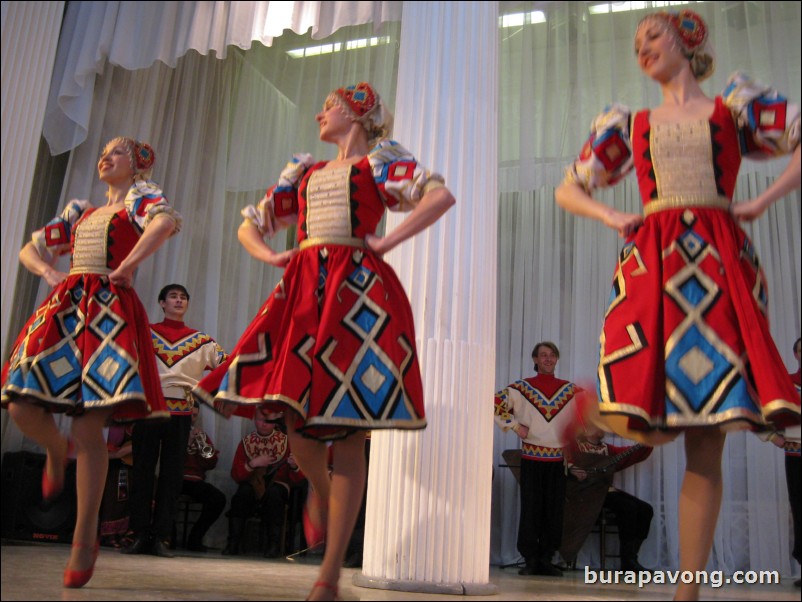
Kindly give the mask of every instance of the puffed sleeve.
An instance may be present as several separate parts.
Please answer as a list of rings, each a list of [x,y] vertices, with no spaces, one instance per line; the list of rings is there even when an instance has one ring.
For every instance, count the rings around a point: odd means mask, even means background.
[[[59,256],[70,253],[71,247],[71,235],[73,227],[87,209],[93,206],[88,201],[74,199],[69,202],[60,215],[49,222],[42,228],[32,234],[32,243],[43,260],[52,265]]]
[[[157,184],[151,181],[137,180],[129,190],[125,203],[130,221],[138,231],[140,235],[157,216],[166,216],[173,220],[174,224],[172,235],[177,234],[181,229],[183,222],[181,215],[170,205]]]
[[[518,424],[514,414],[514,406],[512,396],[516,391],[510,387],[506,387],[495,394],[494,399],[494,420],[499,427],[505,432],[511,429],[515,430]]]
[[[631,112],[626,106],[615,104],[606,109],[592,121],[590,135],[579,156],[566,170],[565,182],[579,185],[589,194],[596,188],[611,186],[623,178],[633,168],[633,157],[630,134]]]
[[[800,117],[798,105],[791,103],[774,89],[761,85],[739,71],[730,76],[722,95],[725,104],[733,115],[738,130],[742,156],[746,156],[755,159],[777,156],[793,152],[800,143]]]
[[[381,198],[387,208],[394,211],[408,211],[413,209],[425,193],[444,186],[444,178],[439,174],[430,171],[418,163],[412,154],[396,142],[385,138],[377,144],[368,156],[374,179]]]
[[[265,195],[257,206],[249,205],[241,211],[243,217],[257,228],[263,237],[267,236],[271,237],[278,231],[296,222],[299,207],[298,200],[298,188],[305,173],[314,163],[312,156],[308,154],[296,154],[282,171],[277,184],[268,189]]]

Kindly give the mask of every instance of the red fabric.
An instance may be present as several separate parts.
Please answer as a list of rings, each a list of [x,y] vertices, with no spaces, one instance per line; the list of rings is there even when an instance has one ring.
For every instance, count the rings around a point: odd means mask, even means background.
[[[745,358],[746,364],[740,376],[745,387],[743,411],[715,416],[728,392],[721,393],[721,402],[711,399],[711,425],[742,419],[762,428],[764,421],[783,427],[799,423],[799,402],[771,336],[765,314],[766,281],[748,237],[727,212],[717,209],[695,207],[656,212],[646,218],[643,225],[627,240],[614,280],[613,301],[606,315],[602,336],[602,360],[600,369],[602,412],[630,415],[630,428],[641,429],[666,425],[666,368],[671,348],[687,333],[684,323],[689,315],[675,298],[677,288],[687,285],[693,278],[704,280],[702,288],[716,291],[714,299],[701,314],[705,338],[726,346],[735,358]],[[740,165],[738,136],[731,113],[718,97],[710,123],[716,184],[720,194],[731,198]],[[632,135],[635,164],[643,203],[647,204],[657,196],[656,176],[651,162],[649,112],[636,114]],[[690,236],[704,248],[697,258],[687,259],[681,249],[683,237]],[[787,408],[777,408],[778,401],[796,405],[796,412]],[[701,427],[704,414],[694,417]],[[646,412],[648,422],[633,407]],[[774,404],[771,410],[762,410],[769,404]]]
[[[124,421],[148,417],[151,413],[164,414],[166,407],[152,346],[147,313],[133,288],[119,288],[109,282],[107,276],[96,274],[71,274],[55,288],[26,323],[15,342],[11,357],[28,357],[26,383],[19,392],[8,386],[9,361],[4,364],[2,372],[4,407],[12,396],[32,396],[52,411],[79,414],[85,410],[85,392],[103,398],[88,400],[89,407],[114,405],[113,419]],[[109,397],[90,389],[86,379],[62,391],[46,391],[32,366],[45,364],[67,335],[73,339],[71,362],[76,361],[85,370],[101,346],[107,346],[106,335],[98,331],[101,326],[112,322],[114,326],[103,326],[111,329],[114,353],[127,365],[133,366],[144,392],[135,392],[125,386],[129,379],[121,383],[116,392]],[[107,242],[107,268],[116,269],[141,237],[123,208],[111,217]],[[67,318],[82,321],[83,326],[65,336],[64,322]],[[96,209],[90,207],[77,221],[72,231],[72,239],[78,225]],[[97,300],[107,298],[109,291],[112,299],[104,304]]]
[[[166,340],[170,342],[174,342],[197,332],[197,330],[189,327],[183,322],[165,318],[162,322],[153,324],[151,324],[151,328]]]
[[[194,393],[212,406],[221,400],[237,402],[236,415],[252,417],[256,406],[263,404],[278,411],[291,407],[300,417],[296,427],[306,435],[322,439],[339,438],[354,429],[394,428],[421,428],[425,426],[422,383],[415,348],[414,320],[404,289],[391,267],[368,249],[328,244],[301,250],[287,265],[282,279],[243,334],[226,362],[201,380]],[[367,156],[351,168],[351,223],[354,237],[363,238],[374,231],[385,209],[378,192],[369,163]],[[382,402],[376,402],[367,409],[340,411],[340,403],[355,407],[363,401],[343,401],[371,395],[364,389],[356,393],[350,388],[361,375],[346,376],[372,363],[382,372],[388,363],[395,374],[384,382],[399,380],[402,386]],[[326,165],[319,163],[308,169],[299,186],[299,242],[306,239],[306,189],[310,174]],[[352,323],[356,307],[366,310],[361,316],[382,324],[368,336]]]

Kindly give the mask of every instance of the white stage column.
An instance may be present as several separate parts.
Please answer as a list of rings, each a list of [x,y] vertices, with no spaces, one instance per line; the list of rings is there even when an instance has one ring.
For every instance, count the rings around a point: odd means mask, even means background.
[[[495,348],[497,183],[498,2],[404,2],[393,137],[432,170],[443,174],[458,203],[438,223],[386,256],[398,274],[412,301],[420,363],[423,375],[428,426],[424,432],[379,431],[373,434],[370,462],[363,573],[354,577],[356,585],[406,591],[476,595],[497,593],[489,580],[489,561]],[[405,216],[389,216],[387,230],[396,226]]]
[[[9,335],[13,338],[17,333],[8,333],[12,310],[15,282],[20,265],[17,255],[30,233],[25,231],[29,201],[53,67],[65,3],[61,1],[41,2],[2,2],[2,194],[2,277],[2,331],[0,349],[5,353]]]

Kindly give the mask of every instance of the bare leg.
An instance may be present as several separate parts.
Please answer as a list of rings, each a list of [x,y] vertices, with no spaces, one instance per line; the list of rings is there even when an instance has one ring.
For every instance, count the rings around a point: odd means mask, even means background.
[[[294,414],[287,413],[287,423],[291,450],[300,468],[313,487],[323,500],[328,500],[328,517],[326,546],[318,580],[336,588],[351,535],[360,509],[366,476],[365,443],[366,433],[358,432],[334,443],[334,472],[330,478],[327,463],[327,446],[323,442],[305,438],[294,430]],[[310,594],[309,600],[333,600],[335,591],[322,587],[315,587]]]
[[[687,429],[685,435],[686,469],[679,502],[680,571],[701,571],[705,569],[711,550],[722,497],[722,481],[721,460],[726,434],[714,428]],[[688,584],[680,583],[675,594],[675,600],[698,600],[700,587],[697,583]]]
[[[334,443],[334,469],[331,480],[331,493],[329,499],[329,516],[326,547],[319,575],[319,580],[332,586],[337,586],[348,545],[360,510],[366,476],[365,445],[365,432],[359,432]],[[309,600],[333,600],[335,592],[331,589],[322,587],[315,587],[310,594]]]
[[[99,511],[105,484],[108,466],[108,452],[102,429],[111,413],[111,409],[88,410],[84,415],[73,418],[72,435],[75,443],[77,460],[76,475],[77,513],[73,544],[84,544],[80,546],[73,545],[68,565],[69,569],[78,571],[88,569],[94,561],[94,547],[98,532]]]
[[[47,456],[45,469],[51,482],[58,483],[63,483],[64,477],[64,466],[67,455],[68,445],[67,439],[60,431],[55,422],[53,415],[39,406],[27,401],[11,402],[8,407],[9,414],[25,436],[33,440],[46,450]]]
[[[296,431],[294,425],[296,414],[288,411],[286,415],[286,422],[290,444],[290,449],[297,463],[304,475],[321,498],[327,500],[330,493],[330,481],[328,467],[328,449],[326,444],[320,441],[304,437]]]

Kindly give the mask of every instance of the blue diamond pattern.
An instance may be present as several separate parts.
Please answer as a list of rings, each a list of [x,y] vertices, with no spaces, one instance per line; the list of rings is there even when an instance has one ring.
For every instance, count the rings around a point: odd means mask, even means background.
[[[42,360],[39,364],[47,382],[53,394],[58,395],[81,379],[81,365],[71,349],[68,345],[64,345],[46,358]],[[60,366],[65,366],[65,360],[71,369],[65,374],[58,376],[54,370],[57,361]]]
[[[707,244],[704,239],[692,231],[688,231],[681,236],[679,240],[683,248],[692,260],[694,259],[703,251]]]
[[[683,283],[679,290],[685,298],[692,306],[697,307],[705,298],[708,292],[703,286],[697,277],[694,275]]]
[[[103,352],[88,369],[87,374],[100,386],[108,393],[112,393],[117,390],[121,382],[131,368],[129,364],[117,351],[110,347],[106,347]],[[118,367],[114,374],[108,379],[101,374],[98,370],[110,357],[117,363]]]
[[[701,332],[696,326],[692,326],[680,340],[671,352],[666,361],[666,377],[676,386],[696,412],[703,408],[720,382],[733,368],[729,361],[714,348],[704,337]],[[700,351],[712,364],[710,371],[699,382],[695,382],[688,377],[680,366],[681,358],[694,349]]]
[[[363,306],[354,317],[354,321],[362,330],[364,335],[368,335],[372,330],[378,319],[378,315],[366,306]]]

